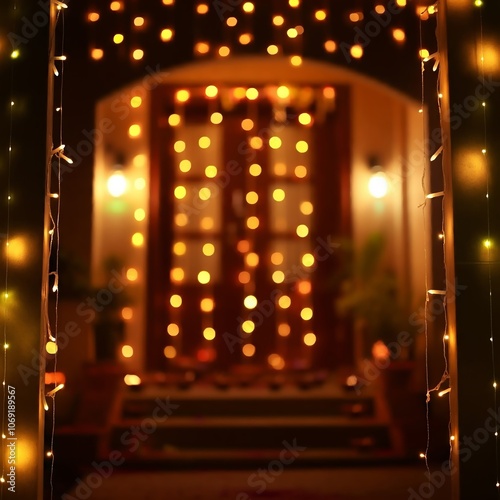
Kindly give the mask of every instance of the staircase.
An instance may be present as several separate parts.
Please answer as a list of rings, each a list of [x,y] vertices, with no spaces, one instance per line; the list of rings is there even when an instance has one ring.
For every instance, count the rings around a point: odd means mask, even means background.
[[[140,387],[122,387],[116,412],[111,417],[106,441],[100,448],[103,458],[113,451],[120,451],[129,466],[160,466],[183,467],[204,466],[243,467],[285,457],[298,463],[311,465],[339,463],[378,463],[382,460],[393,460],[404,457],[399,430],[391,422],[387,406],[375,383],[360,394],[346,389],[337,377],[330,375],[320,382],[300,385],[293,378],[280,375],[279,383],[275,379],[263,377],[249,384],[239,384],[229,378],[223,384],[213,380],[201,380],[191,385],[144,379]]]

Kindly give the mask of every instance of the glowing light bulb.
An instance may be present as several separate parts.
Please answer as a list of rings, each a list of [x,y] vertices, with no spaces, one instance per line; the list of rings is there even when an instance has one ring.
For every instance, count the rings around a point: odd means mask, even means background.
[[[371,175],[368,186],[368,189],[371,195],[375,198],[383,198],[388,192],[389,186],[387,177],[384,172],[378,172]]]
[[[107,189],[111,196],[115,197],[119,197],[123,195],[126,191],[127,187],[127,181],[122,172],[116,172],[110,176],[107,182]]]

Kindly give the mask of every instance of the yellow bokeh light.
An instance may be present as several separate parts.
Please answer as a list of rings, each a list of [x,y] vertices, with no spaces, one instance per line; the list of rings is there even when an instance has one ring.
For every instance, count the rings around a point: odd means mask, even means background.
[[[272,264],[276,265],[280,265],[282,264],[284,260],[284,256],[283,255],[281,252],[273,252],[271,256],[271,260]]]
[[[138,154],[140,155],[136,155],[133,159],[133,165],[136,167],[142,167],[146,166],[147,159],[146,155],[142,154]]]
[[[190,171],[192,166],[191,161],[187,159],[184,159],[179,162],[179,170],[184,173],[186,173]]]
[[[126,374],[124,377],[124,381],[126,385],[131,386],[139,386],[141,383],[141,378],[138,376],[134,374]]]
[[[145,22],[145,20],[143,17],[139,16],[135,18],[134,19],[133,23],[135,27],[140,27],[144,26]]]
[[[349,14],[349,20],[354,23],[361,21],[364,19],[364,16],[362,12],[358,11],[357,12],[353,12]]]
[[[175,224],[180,227],[186,226],[188,222],[188,218],[187,214],[181,213],[175,215],[174,220]]]
[[[227,57],[230,53],[230,48],[227,46],[221,46],[218,51],[219,55],[219,56],[223,57]]]
[[[244,119],[241,123],[241,126],[243,130],[248,131],[252,130],[254,126],[254,124],[253,120],[246,118],[248,119]]]
[[[251,278],[250,273],[246,271],[243,271],[239,273],[238,277],[238,281],[242,284],[247,284],[249,283]]]
[[[17,236],[10,239],[5,245],[5,249],[6,255],[10,263],[20,265],[24,264],[30,252],[25,238],[21,236]]]
[[[123,345],[121,349],[122,356],[125,358],[129,358],[133,357],[134,351],[133,347],[129,345]]]
[[[289,3],[290,7],[295,8],[299,7],[300,3],[300,0],[289,0]]]
[[[285,277],[284,273],[280,270],[278,270],[273,272],[272,277],[273,282],[278,284],[284,282]]]
[[[134,219],[139,222],[144,220],[146,216],[146,213],[144,209],[140,208],[139,208],[134,211]]]
[[[244,298],[244,306],[248,309],[253,309],[257,306],[258,302],[256,297],[252,295],[249,295]]]
[[[119,11],[123,9],[123,3],[120,1],[112,1],[110,4],[110,9],[113,11]]]
[[[289,97],[290,95],[290,89],[286,86],[283,85],[278,87],[276,92],[278,97],[281,99],[285,99]]]
[[[180,102],[186,102],[188,101],[190,97],[190,93],[188,90],[182,89],[177,91],[175,96],[177,101]]]
[[[294,173],[296,177],[301,179],[306,177],[307,175],[307,169],[306,167],[302,165],[295,166]]]
[[[310,125],[312,122],[312,116],[308,113],[304,112],[299,115],[298,120],[302,125]]]
[[[160,37],[163,42],[167,42],[172,40],[174,33],[174,31],[173,30],[169,28],[166,28],[162,30],[160,34]]]
[[[146,186],[146,181],[144,178],[140,177],[134,181],[134,187],[138,190],[143,190]]]
[[[138,273],[137,269],[133,268],[128,268],[126,272],[126,276],[128,280],[132,282],[137,280],[138,278]]]
[[[243,99],[246,95],[246,89],[242,87],[237,87],[233,90],[233,94],[236,99]]]
[[[180,282],[184,281],[185,273],[183,269],[179,267],[175,267],[170,270],[170,276],[172,281],[175,282]]]
[[[303,265],[306,267],[311,267],[314,265],[315,261],[313,254],[309,253],[307,253],[303,255],[301,260]]]
[[[253,252],[249,252],[245,257],[246,264],[250,267],[254,267],[258,266],[259,262],[259,255]]]
[[[194,48],[195,52],[199,53],[200,54],[206,54],[208,53],[210,49],[210,45],[206,42],[199,42],[197,43],[196,43]]]
[[[215,252],[215,248],[214,244],[210,243],[205,243],[202,248],[202,251],[205,256],[213,256]]]
[[[297,286],[297,289],[300,294],[305,295],[311,293],[312,287],[311,282],[309,281],[300,281]]]
[[[267,51],[269,55],[274,55],[278,54],[279,50],[279,49],[276,45],[272,44],[267,47]]]
[[[290,307],[291,303],[291,301],[290,297],[286,295],[282,295],[278,300],[278,304],[282,309],[286,309]]]
[[[142,98],[139,96],[134,96],[130,101],[131,107],[136,108],[140,107],[142,104]]]
[[[141,60],[144,56],[144,51],[141,49],[135,49],[132,54],[132,58],[135,60]]]
[[[176,242],[175,242],[173,246],[173,253],[176,255],[181,256],[186,254],[187,248],[186,244],[184,242],[180,241]]]
[[[131,138],[136,138],[140,136],[141,134],[141,129],[140,125],[136,124],[130,125],[128,133]]]
[[[307,152],[309,147],[308,143],[304,140],[301,140],[296,143],[296,150],[300,153],[305,153]]]
[[[296,67],[300,66],[302,64],[303,60],[301,56],[295,55],[290,58],[290,60],[291,64]]]
[[[305,237],[309,234],[309,229],[307,225],[303,224],[300,225],[296,227],[296,234],[300,237],[304,238]]]
[[[257,203],[259,198],[258,194],[254,191],[251,191],[246,194],[246,201],[247,203],[252,205]]]
[[[301,201],[299,208],[302,214],[307,215],[311,215],[313,212],[313,205],[311,202],[307,201],[303,201],[302,203]]]
[[[174,323],[170,323],[167,327],[167,332],[170,336],[174,337],[178,335],[180,333],[180,329],[178,325]]]
[[[280,323],[278,326],[278,334],[283,337],[287,337],[290,333],[291,329],[289,324],[285,323]]]
[[[335,89],[332,87],[325,87],[323,90],[323,96],[328,99],[334,99],[335,97]]]
[[[421,49],[420,48],[419,53],[420,58],[425,59],[429,57],[429,51],[426,49]]]
[[[276,136],[272,136],[274,137],[270,137],[269,142],[269,146],[273,149],[278,149],[280,148],[282,144],[282,140],[278,137]]]
[[[230,27],[234,27],[236,26],[238,21],[236,17],[231,16],[226,20],[226,24]]]
[[[285,192],[283,189],[279,188],[273,191],[273,198],[276,202],[280,202],[284,200],[285,198]]]
[[[255,327],[255,326],[254,322],[250,320],[247,320],[242,323],[241,327],[243,331],[244,332],[248,334],[252,333],[254,331]]]
[[[121,315],[124,320],[129,320],[133,318],[133,309],[130,307],[123,307],[121,311]]]
[[[305,321],[309,321],[313,316],[313,312],[312,308],[308,307],[306,307],[302,309],[300,313],[301,318]]]
[[[289,28],[287,31],[287,36],[292,39],[297,37],[298,36],[298,32],[296,28]]]
[[[173,147],[175,152],[180,153],[184,152],[186,148],[186,144],[185,142],[181,140],[177,140],[174,144],[174,146]]]
[[[187,190],[185,186],[181,185],[175,187],[174,192],[175,199],[176,198],[180,200],[185,198],[187,194]]]
[[[268,358],[268,362],[271,367],[277,370],[282,370],[285,366],[285,362],[283,358],[280,355],[276,354],[271,354]]]
[[[210,199],[212,194],[210,189],[208,187],[204,187],[200,189],[198,195],[201,200],[206,201]]]
[[[58,347],[56,343],[51,341],[48,341],[45,346],[46,352],[49,354],[53,355],[57,353],[58,349]]]
[[[99,13],[95,12],[90,12],[87,16],[88,21],[93,22],[97,22],[100,18],[100,17]]]
[[[119,44],[120,44],[124,41],[124,37],[123,34],[115,34],[113,37],[113,42],[118,45]]]
[[[205,169],[205,176],[208,178],[215,178],[217,175],[218,171],[216,166],[212,165],[208,165]]]
[[[199,137],[198,144],[201,149],[206,149],[210,147],[211,143],[211,142],[210,138],[206,136]]]
[[[258,98],[259,94],[258,90],[255,88],[251,87],[246,90],[246,95],[247,99],[251,100],[255,100]]]
[[[273,168],[275,176],[282,176],[286,175],[287,171],[287,168],[285,163],[279,162],[277,163],[275,163]]]
[[[248,216],[246,223],[248,228],[253,230],[258,228],[260,223],[258,217],[254,216],[250,216],[249,218]]]
[[[252,344],[245,344],[242,348],[242,353],[247,357],[252,357],[255,353],[255,346]]]
[[[211,327],[206,327],[203,331],[203,335],[205,339],[210,341],[214,339],[216,335],[215,329]]]
[[[244,33],[239,36],[239,41],[241,45],[248,45],[252,40],[252,35],[249,33]]]
[[[380,4],[377,4],[375,7],[375,12],[378,14],[383,14],[385,11],[386,10],[384,5]]]
[[[207,14],[209,11],[209,7],[208,5],[204,3],[199,3],[196,8],[196,12],[201,15]]]
[[[335,41],[331,40],[327,40],[326,42],[325,40],[324,47],[325,49],[328,53],[332,53],[336,51],[337,47],[337,45]]]
[[[407,1],[405,0],[396,0],[396,4],[401,7],[405,7],[407,3]]]
[[[353,45],[350,50],[350,53],[353,58],[358,59],[362,57],[363,55],[363,47],[360,45]]]
[[[256,136],[252,137],[251,137],[249,142],[251,147],[254,149],[261,149],[263,146],[263,141],[260,137]]]
[[[144,237],[142,233],[138,232],[136,233],[134,233],[132,237],[132,242],[133,246],[138,247],[142,246],[144,243]]]
[[[406,36],[404,30],[397,28],[392,31],[393,38],[397,41],[399,42],[403,42],[405,40]]]
[[[177,353],[175,347],[171,346],[166,346],[164,349],[164,354],[166,358],[171,359],[175,358]]]
[[[215,112],[211,114],[210,119],[211,123],[217,125],[223,122],[223,115],[219,112]]]
[[[237,250],[241,253],[247,253],[250,249],[250,244],[248,240],[239,240],[237,244]]]
[[[200,308],[202,312],[212,312],[214,308],[214,300],[211,298],[203,298],[200,303]]]
[[[207,284],[210,282],[211,276],[209,272],[205,270],[203,270],[199,272],[197,278],[199,283],[202,284]]]
[[[214,219],[211,217],[203,217],[200,222],[200,225],[201,229],[205,230],[209,230],[213,229],[214,225]]]
[[[181,119],[180,115],[176,114],[171,114],[168,119],[168,121],[169,125],[174,127],[179,125],[181,123]]]
[[[308,346],[313,346],[316,342],[316,336],[314,333],[310,332],[306,334],[305,333],[303,340],[304,344]]]
[[[250,13],[254,12],[255,7],[253,3],[251,2],[245,2],[242,7],[244,12],[246,13]]]
[[[170,298],[170,304],[173,308],[177,308],[181,307],[182,303],[182,298],[181,296],[177,294],[173,294]]]
[[[283,16],[279,15],[275,15],[273,18],[273,24],[276,26],[281,26],[284,24],[284,20]]]
[[[319,21],[323,21],[325,20],[327,16],[327,12],[325,10],[321,9],[322,10],[317,10],[314,15],[315,19]]]
[[[262,172],[262,167],[258,164],[251,164],[249,168],[249,174],[254,177],[258,177]]]

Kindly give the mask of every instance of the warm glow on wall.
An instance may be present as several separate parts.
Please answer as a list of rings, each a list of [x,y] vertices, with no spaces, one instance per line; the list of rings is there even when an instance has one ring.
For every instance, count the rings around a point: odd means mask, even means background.
[[[110,176],[107,182],[108,193],[109,192],[111,196],[115,197],[119,197],[123,195],[126,191],[127,187],[127,181],[122,172],[116,172]]]

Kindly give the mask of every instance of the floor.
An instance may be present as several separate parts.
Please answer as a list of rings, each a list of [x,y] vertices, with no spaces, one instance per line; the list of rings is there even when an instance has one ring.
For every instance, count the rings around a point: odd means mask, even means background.
[[[78,481],[78,486],[62,498],[66,500],[89,498],[96,500],[242,500],[258,499],[317,500],[418,500],[431,498],[435,500],[451,500],[449,479],[439,472],[433,474],[431,484],[426,479],[424,466],[407,466],[339,468],[331,469],[288,469],[276,460],[259,469],[235,471],[212,471],[139,472],[122,470],[94,472]]]

